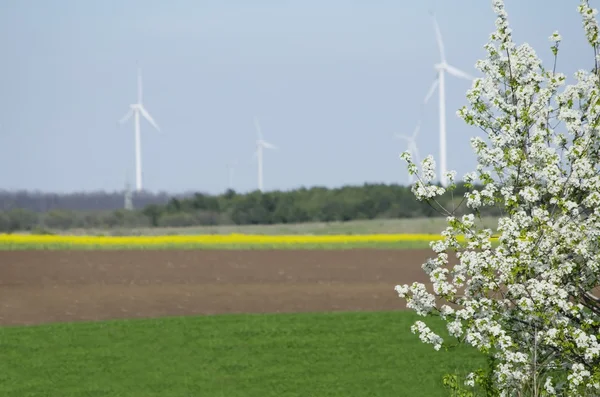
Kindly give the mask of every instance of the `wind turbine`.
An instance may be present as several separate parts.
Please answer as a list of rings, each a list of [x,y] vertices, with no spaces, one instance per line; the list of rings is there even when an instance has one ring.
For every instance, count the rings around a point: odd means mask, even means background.
[[[142,172],[141,149],[140,120],[140,115],[144,117],[157,131],[160,131],[158,125],[142,104],[142,83],[141,70],[138,66],[137,77],[137,103],[131,104],[129,110],[123,118],[119,120],[119,124],[124,124],[133,114],[135,123],[135,145],[136,167],[136,189],[138,192],[142,190]]]
[[[425,99],[425,104],[429,99],[437,87],[439,94],[439,128],[440,162],[440,173],[439,177],[442,186],[447,186],[446,173],[447,173],[446,142],[446,120],[445,97],[445,74],[447,71],[450,75],[472,81],[474,77],[459,69],[447,63],[441,33],[434,13],[430,11],[433,22],[435,33],[440,55],[440,62],[433,66],[438,73]]]
[[[400,134],[396,134],[395,137],[406,141],[408,145],[407,149],[410,153],[413,158],[413,162],[420,165],[420,161],[421,162],[417,146],[416,141],[417,136],[420,130],[421,121],[419,120],[416,127],[413,132],[411,136]],[[415,180],[415,176],[409,173],[409,183],[412,184]]]
[[[264,140],[262,134],[259,122],[257,117],[255,117],[254,122],[257,133],[258,138],[256,142],[256,149],[255,156],[257,157],[258,167],[258,190],[262,192],[263,190],[263,149],[270,149],[277,150],[277,147],[270,143]]]
[[[124,209],[127,210],[133,210],[133,208],[132,193],[130,184],[128,178],[126,178],[125,188],[124,197]]]

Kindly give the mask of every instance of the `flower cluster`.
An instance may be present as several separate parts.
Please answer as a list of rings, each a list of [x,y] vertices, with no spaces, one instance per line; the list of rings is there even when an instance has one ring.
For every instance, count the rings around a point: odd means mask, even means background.
[[[576,83],[566,86],[566,76],[556,71],[561,35],[555,31],[550,38],[554,64],[546,69],[532,47],[527,44],[515,45],[503,0],[492,0],[497,28],[485,46],[487,57],[475,64],[484,77],[476,79],[467,94],[468,104],[457,113],[468,124],[480,128],[486,135],[470,140],[478,161],[477,170],[466,175],[464,181],[470,189],[465,198],[466,205],[473,213],[457,218],[452,211],[446,210],[448,226],[442,234],[446,238],[430,243],[436,255],[422,266],[433,283],[430,293],[423,284],[397,286],[396,290],[410,308],[423,316],[438,314],[446,321],[449,334],[493,357],[495,363],[491,377],[498,394],[507,396],[519,392],[536,390],[530,395],[600,395],[600,298],[594,294],[600,285],[600,87],[597,57],[594,71],[580,70],[575,75]],[[446,190],[432,185],[434,160],[429,157],[423,161],[421,178],[412,188],[418,200],[433,200]],[[489,241],[493,230],[476,228],[474,215],[485,206],[500,206],[504,214],[498,221],[499,245],[494,248]],[[600,54],[600,39],[595,10],[582,0],[579,9],[586,37],[595,54]],[[439,347],[443,340],[419,320],[412,329],[421,334],[421,340]],[[466,379],[466,385],[476,387],[483,377],[471,373]],[[416,169],[409,156],[403,156],[414,174]],[[472,187],[477,180],[483,188]]]

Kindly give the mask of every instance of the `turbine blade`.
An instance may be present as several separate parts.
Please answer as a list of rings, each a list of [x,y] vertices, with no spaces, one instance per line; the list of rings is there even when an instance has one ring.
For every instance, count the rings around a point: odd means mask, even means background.
[[[146,118],[147,121],[154,126],[155,129],[160,132],[160,128],[159,127],[155,121],[143,106],[140,105],[139,109],[144,118]]]
[[[141,69],[138,65],[137,74],[137,82],[138,88],[137,86],[138,92],[138,102],[136,103],[141,104],[142,102],[142,89],[143,91],[142,84],[142,80]]]
[[[415,143],[412,148],[412,151],[414,156],[415,164],[419,165],[420,167],[421,163],[419,152],[417,147]]]
[[[122,124],[126,122],[133,114],[133,109],[129,108],[131,109],[117,122],[120,124]]]
[[[439,80],[437,77],[432,84],[428,92],[427,93],[425,98],[423,104],[426,104],[429,100],[435,91],[439,84]]]
[[[446,63],[445,68],[448,72],[450,74],[456,77],[462,78],[468,80],[474,80],[475,78],[467,73],[453,66],[447,64]]]
[[[412,137],[413,142],[415,140],[417,136],[420,131],[421,123],[420,119],[419,121],[413,132]]]
[[[262,134],[258,118],[255,115],[254,120],[254,122],[256,130],[257,130],[258,140],[262,140]]]
[[[398,139],[401,139],[406,141],[410,143],[411,142],[411,138],[405,135],[401,134],[397,134],[394,136]]]
[[[435,14],[431,11],[430,10],[430,15],[432,16],[435,33],[441,60],[442,64],[445,60],[445,51],[441,33],[440,30]]]
[[[274,145],[270,143],[265,141],[261,141],[261,144],[264,148],[276,150],[279,149]]]

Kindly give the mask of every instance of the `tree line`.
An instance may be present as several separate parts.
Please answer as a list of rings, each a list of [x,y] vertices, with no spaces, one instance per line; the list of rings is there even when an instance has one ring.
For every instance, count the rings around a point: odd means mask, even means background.
[[[219,195],[212,195],[200,193],[182,195],[174,197],[163,194],[154,195],[149,193],[133,195],[135,210],[123,210],[124,193],[106,193],[71,195],[52,195],[19,193],[13,196],[13,203],[7,206],[6,196],[0,195],[0,204],[4,210],[0,212],[0,232],[45,230],[134,228],[141,227],[177,227],[232,224],[243,225],[349,221],[354,220],[445,216],[436,208],[438,204],[446,208],[457,208],[456,214],[461,215],[464,209],[463,196],[469,190],[461,184],[452,194],[448,193],[438,199],[434,205],[417,201],[408,186],[379,184],[365,184],[361,186],[345,186],[338,188],[314,187],[283,191],[262,192],[257,191],[241,194],[231,190]],[[497,209],[489,209],[483,215],[498,215]]]
[[[0,190],[0,211],[8,211],[12,209],[22,209],[37,212],[47,212],[53,210],[86,211],[110,211],[124,208],[124,203],[125,191],[119,191],[109,192],[101,191],[89,192],[59,193],[35,192],[21,190],[12,192]],[[172,197],[188,197],[194,193],[186,193],[179,195],[175,195],[164,192],[155,193],[142,191],[134,193],[132,197],[135,208],[142,208],[152,204],[166,204]]]

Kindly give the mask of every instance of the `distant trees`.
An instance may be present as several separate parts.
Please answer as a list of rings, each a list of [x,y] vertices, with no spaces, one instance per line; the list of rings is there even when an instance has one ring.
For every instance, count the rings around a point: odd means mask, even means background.
[[[152,195],[134,195],[133,199],[136,210],[132,211],[123,210],[123,193],[95,193],[71,195],[45,195],[41,193],[0,193],[0,228],[1,233],[21,230],[48,229],[58,230],[96,228],[102,229],[144,227],[177,227],[228,224],[268,224],[347,221],[363,219],[429,217],[439,216],[436,208],[416,200],[409,187],[399,185],[365,184],[361,186],[347,186],[331,189],[323,187],[303,188],[287,191],[276,191],[263,193],[256,191],[241,195],[232,190],[216,196],[199,193],[170,197],[166,194]],[[460,201],[467,189],[459,185],[453,196],[447,195],[439,198],[438,203],[450,209]],[[499,210],[492,209],[484,215],[498,215]]]
[[[35,192],[21,191],[10,192],[0,190],[0,211],[9,211],[13,209],[24,209],[36,212],[47,212],[53,210],[88,211],[100,211],[115,210],[124,208],[124,203],[125,197],[124,192],[106,192],[102,191],[96,192],[83,192],[63,194]],[[133,204],[135,208],[142,208],[152,204],[165,204],[174,196],[164,192],[159,193],[141,192],[133,194]],[[190,193],[178,196],[184,197],[193,195]]]

